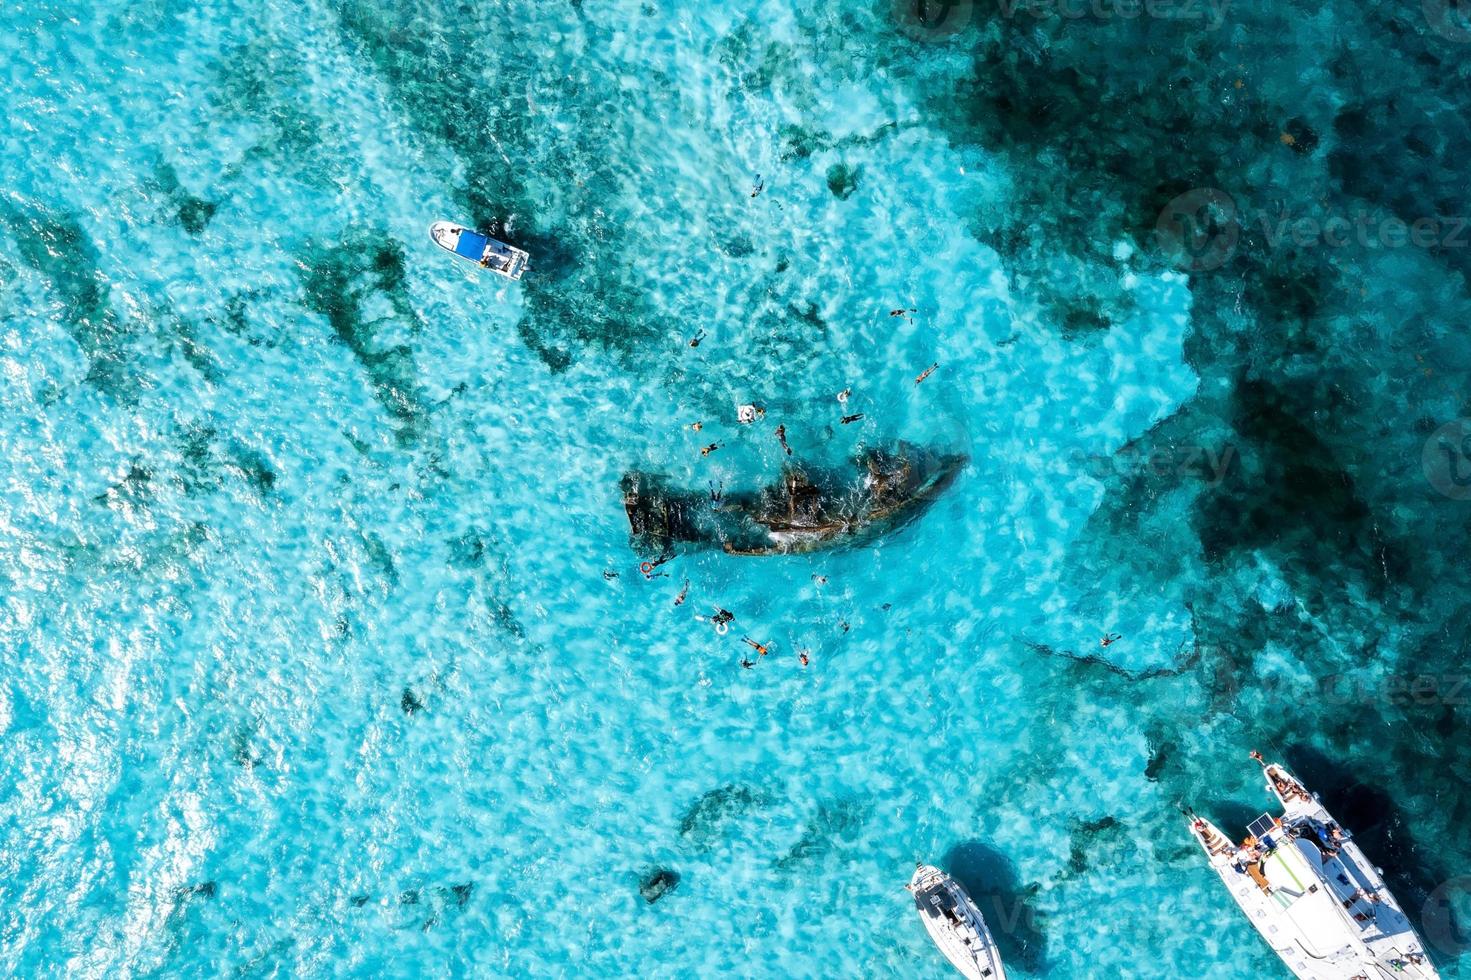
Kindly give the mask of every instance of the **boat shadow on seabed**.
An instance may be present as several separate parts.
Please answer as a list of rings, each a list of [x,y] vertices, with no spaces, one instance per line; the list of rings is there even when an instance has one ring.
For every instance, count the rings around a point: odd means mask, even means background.
[[[1003,853],[980,841],[968,840],[957,843],[945,853],[940,864],[968,893],[986,920],[1003,961],[1018,966],[1028,974],[1040,975],[1046,972],[1046,938],[1039,925],[1039,916],[1030,902],[1038,886],[1021,884],[1014,866]]]

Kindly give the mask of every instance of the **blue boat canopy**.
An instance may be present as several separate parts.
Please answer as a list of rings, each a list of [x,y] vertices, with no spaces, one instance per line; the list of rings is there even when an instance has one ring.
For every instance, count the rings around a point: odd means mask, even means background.
[[[478,263],[484,254],[489,239],[485,236],[465,228],[459,235],[455,253]]]

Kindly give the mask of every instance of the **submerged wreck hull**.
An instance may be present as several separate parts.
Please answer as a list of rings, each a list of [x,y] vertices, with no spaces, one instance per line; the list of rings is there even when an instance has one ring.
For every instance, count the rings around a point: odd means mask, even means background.
[[[754,556],[793,554],[864,544],[917,518],[954,480],[969,459],[964,455],[939,453],[901,442],[891,449],[868,451],[856,459],[854,470],[788,467],[777,484],[754,492],[732,493],[717,500],[704,493],[673,488],[664,476],[633,471],[624,475],[622,487],[633,547],[643,555],[665,555],[675,551],[718,547],[732,554]]]

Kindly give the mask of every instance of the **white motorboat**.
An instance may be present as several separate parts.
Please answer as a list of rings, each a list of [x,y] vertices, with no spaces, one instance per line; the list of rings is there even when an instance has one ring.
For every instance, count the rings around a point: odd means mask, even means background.
[[[971,980],[1005,980],[1005,974],[997,948],[981,913],[964,889],[953,879],[938,868],[920,863],[907,888],[913,894],[923,922],[932,939],[957,970]]]
[[[1247,837],[1238,846],[1208,820],[1191,815],[1190,831],[1206,851],[1211,864],[1249,920],[1295,975],[1303,980],[1429,980],[1439,978],[1422,941],[1382,879],[1382,872],[1369,861],[1347,830],[1341,827],[1312,793],[1280,764],[1269,764],[1253,752],[1284,812],[1279,816],[1264,815],[1250,824]]]
[[[525,272],[529,259],[528,253],[489,236],[447,221],[435,221],[430,228],[430,236],[436,244],[460,258],[512,280],[520,280]]]

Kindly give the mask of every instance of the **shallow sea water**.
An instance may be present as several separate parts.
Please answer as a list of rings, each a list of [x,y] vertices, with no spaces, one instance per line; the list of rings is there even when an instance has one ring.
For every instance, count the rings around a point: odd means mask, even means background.
[[[1471,505],[1437,495],[1418,472],[1426,427],[1466,411],[1457,391],[1417,389],[1410,330],[1433,334],[1446,375],[1465,377],[1459,272],[1422,253],[1327,258],[1368,308],[1424,307],[1365,326],[1336,291],[1287,326],[1264,312],[1301,299],[1193,276],[1149,255],[1128,194],[1087,175],[1123,172],[1096,117],[1069,121],[1078,142],[1003,138],[962,80],[1003,58],[1095,59],[1119,25],[987,23],[980,7],[960,34],[924,30],[898,5],[737,2],[683,10],[646,4],[151,3],[0,7],[5,116],[0,199],[0,666],[0,959],[14,975],[945,976],[902,888],[916,859],[941,861],[973,888],[1016,976],[1274,976],[1284,972],[1200,861],[1179,807],[1242,823],[1267,806],[1246,751],[1281,753],[1338,806],[1456,975],[1468,840],[1460,548]],[[862,548],[768,559],[685,553],[646,579],[630,546],[618,481],[632,467],[666,473],[680,486],[754,488],[780,472],[779,422],[799,457],[832,464],[899,439],[969,455],[962,477],[919,520]],[[535,258],[523,284],[499,284],[442,254],[424,232],[439,217],[504,222]],[[1249,187],[1342,188],[1347,163],[1263,162]],[[1132,87],[1173,25],[1139,25],[1137,63],[1057,85]],[[1360,387],[1330,390],[1331,424],[1277,393],[1341,373]],[[1440,685],[1428,702],[1373,693],[1414,672]],[[656,867],[678,875],[676,888],[649,904],[638,885]],[[754,670],[741,670],[745,633],[774,647]],[[728,636],[701,619],[720,607],[736,613]],[[1265,36],[1266,14],[1219,37]],[[749,400],[768,410],[755,426],[735,423]],[[1322,697],[1324,678],[1358,694]]]

